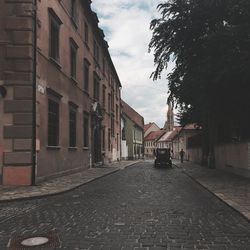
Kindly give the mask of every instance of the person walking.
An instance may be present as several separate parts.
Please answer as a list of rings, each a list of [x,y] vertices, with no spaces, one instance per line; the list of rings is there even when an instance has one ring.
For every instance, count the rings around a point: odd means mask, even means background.
[[[183,149],[181,149],[180,153],[179,151],[181,162],[182,164],[183,162],[185,153]]]

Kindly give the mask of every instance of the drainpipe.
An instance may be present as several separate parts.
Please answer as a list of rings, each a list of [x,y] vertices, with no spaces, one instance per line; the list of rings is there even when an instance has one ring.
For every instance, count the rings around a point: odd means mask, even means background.
[[[36,81],[37,61],[37,52],[36,54],[37,48],[37,0],[33,0],[32,6],[33,26],[33,72],[32,79],[33,83],[32,104],[32,122],[33,126],[32,127],[32,167],[31,180],[31,184],[33,187],[36,183]]]

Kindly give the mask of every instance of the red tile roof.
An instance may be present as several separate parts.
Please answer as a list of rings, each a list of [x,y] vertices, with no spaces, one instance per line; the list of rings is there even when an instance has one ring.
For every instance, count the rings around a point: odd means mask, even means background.
[[[150,124],[145,124],[144,127],[144,132],[146,132],[150,127],[153,123],[148,123]]]
[[[179,127],[175,126],[177,127],[173,127],[175,128],[171,131],[166,132],[159,140],[161,142],[165,142],[169,141],[168,142],[173,140],[178,134],[181,130],[183,128]]]
[[[158,131],[153,131],[148,134],[144,140],[146,141],[150,141],[159,139],[166,131],[164,130],[160,130]]]
[[[144,118],[137,112],[125,102],[126,101],[121,100],[122,107],[122,111],[138,126],[143,129],[144,127]]]

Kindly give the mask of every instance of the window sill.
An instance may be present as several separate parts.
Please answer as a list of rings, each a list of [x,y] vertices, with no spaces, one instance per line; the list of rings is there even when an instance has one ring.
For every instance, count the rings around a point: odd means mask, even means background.
[[[77,80],[72,76],[70,77],[72,82],[76,85],[78,84]]]
[[[78,148],[76,147],[69,147],[68,150],[71,151],[77,151]]]
[[[59,63],[60,62],[55,59],[51,57],[49,57],[49,60],[59,69],[63,68],[62,67]]]
[[[87,151],[85,150],[89,150],[89,147],[83,147],[82,150]]]
[[[99,99],[94,97],[93,100],[95,102],[99,103]]]
[[[85,41],[84,40],[84,44],[88,51],[89,50],[90,50],[88,43]]]
[[[89,94],[88,90],[83,89],[83,91],[88,97],[89,95]]]
[[[75,18],[71,16],[71,22],[72,22],[75,29],[78,29],[78,27],[75,19],[73,19]]]
[[[62,148],[59,146],[47,146],[45,147],[49,150],[59,150]]]
[[[97,59],[95,57],[94,60],[97,68],[98,67],[100,70],[100,65]]]

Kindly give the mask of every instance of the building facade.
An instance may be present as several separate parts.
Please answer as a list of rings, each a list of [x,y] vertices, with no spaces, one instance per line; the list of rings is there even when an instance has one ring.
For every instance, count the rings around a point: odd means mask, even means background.
[[[144,124],[144,118],[125,102],[123,100],[121,101],[122,107],[122,116],[124,120],[123,136],[123,140],[126,141],[126,144],[123,144],[124,146],[123,150],[125,151],[127,146],[127,155],[128,153],[127,159],[131,160],[140,159],[144,157],[144,138],[143,132]]]
[[[179,152],[183,149],[185,153],[184,157],[184,161],[185,160],[189,161],[190,160],[188,148],[188,139],[193,136],[199,133],[200,133],[200,131],[199,127],[196,126],[196,124],[188,124],[183,127],[181,127],[177,128],[178,133],[174,136],[172,140],[173,150],[173,158],[176,159],[180,159],[180,155]]]
[[[107,162],[119,160],[120,156],[120,92],[121,84],[108,50],[108,45],[104,38],[103,31],[99,28],[97,15],[91,9],[91,1],[72,0],[50,1],[24,1],[12,2],[3,0],[0,7],[0,84],[6,92],[5,96],[0,99],[0,112],[1,116],[0,125],[0,169],[4,185],[29,185],[47,178],[78,171]]]
[[[126,138],[126,118],[121,115],[121,159],[124,160],[128,160],[128,146]]]
[[[144,139],[150,132],[155,131],[159,131],[160,129],[154,122],[150,122],[150,123],[144,125]]]
[[[165,133],[167,131],[163,130],[159,130],[157,131],[153,131],[148,134],[144,139],[145,151],[145,157],[149,158],[153,158],[155,155],[155,149],[158,147],[157,142]]]

